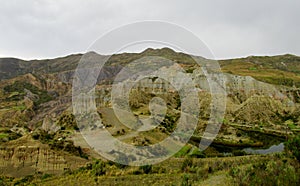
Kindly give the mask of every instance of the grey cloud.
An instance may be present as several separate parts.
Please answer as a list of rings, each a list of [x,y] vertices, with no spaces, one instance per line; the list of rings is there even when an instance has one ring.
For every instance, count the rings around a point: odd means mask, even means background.
[[[273,55],[285,53],[300,55],[299,35],[300,29],[299,21],[300,15],[299,8],[300,2],[296,0],[244,0],[206,0],[202,1],[194,0],[187,1],[173,0],[154,0],[150,1],[142,0],[99,0],[29,0],[25,1],[19,0],[12,0],[8,1],[2,0],[0,8],[0,56],[9,56],[25,58],[44,58],[61,56],[73,53],[83,52],[100,36],[112,29],[125,24],[145,20],[158,20],[171,22],[187,28],[205,42],[217,58],[227,58],[251,55]]]

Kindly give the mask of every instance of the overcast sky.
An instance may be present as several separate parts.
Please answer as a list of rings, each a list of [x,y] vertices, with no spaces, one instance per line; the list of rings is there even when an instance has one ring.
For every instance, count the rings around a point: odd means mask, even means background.
[[[143,20],[157,20],[170,22],[188,29],[200,38],[211,50],[217,58],[230,58],[254,55],[274,55],[288,53],[300,55],[300,20],[300,0],[294,0],[25,0],[0,0],[0,57],[17,57],[25,59],[46,58],[52,58],[69,54],[85,52],[94,41],[102,35],[119,26]]]

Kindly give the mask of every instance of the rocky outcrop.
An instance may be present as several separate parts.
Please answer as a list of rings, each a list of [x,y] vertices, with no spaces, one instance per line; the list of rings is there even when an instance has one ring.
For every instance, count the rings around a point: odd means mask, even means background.
[[[53,132],[53,133],[57,132],[60,128],[61,127],[57,126],[51,118],[51,116],[50,118],[47,114],[46,116],[43,120],[42,129],[47,132]]]
[[[32,138],[28,135],[26,135],[14,141],[7,142],[5,146],[0,146],[0,170],[2,175],[4,175],[16,177],[20,177],[37,173],[60,174],[67,170],[73,170],[85,165],[87,162],[87,160],[69,154],[61,151],[55,151],[49,148],[49,146],[45,144],[42,144],[38,141],[30,139]]]
[[[44,173],[53,174],[58,174],[62,173],[67,170],[73,170],[77,168],[86,164],[86,161],[82,159],[77,157],[73,157],[62,153],[58,153],[50,149],[46,146],[41,145],[37,146],[30,146],[22,145],[24,146],[12,147],[0,147],[0,168],[1,174],[8,175],[6,176],[20,177],[40,172]]]

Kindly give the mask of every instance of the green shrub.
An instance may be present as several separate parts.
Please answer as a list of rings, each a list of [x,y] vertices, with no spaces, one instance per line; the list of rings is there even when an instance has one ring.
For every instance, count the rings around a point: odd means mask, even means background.
[[[300,160],[300,135],[297,136],[289,140],[285,143],[285,150],[289,153],[291,153],[299,162]]]
[[[190,145],[186,145],[180,149],[174,156],[177,157],[182,157],[188,154],[192,147]]]
[[[142,166],[138,169],[142,170],[144,174],[148,174],[152,172],[152,165],[146,165]]]
[[[34,177],[33,175],[30,175],[26,176],[22,178],[21,179],[16,181],[14,184],[15,185],[28,185],[29,182],[33,181]]]
[[[71,129],[78,130],[78,128],[75,117],[73,114],[63,114],[59,117],[57,125],[61,126],[61,130]]]
[[[201,167],[197,169],[196,172],[197,177],[199,180],[203,180],[208,178],[208,173],[209,175],[208,170],[208,169]]]
[[[280,159],[275,160],[271,159],[272,160],[255,163],[251,165],[238,167],[234,167],[231,169],[229,174],[232,176],[234,181],[236,185],[291,185],[295,185],[295,186],[300,184],[299,175],[299,171],[297,172],[298,165],[294,165],[294,162],[283,161]]]
[[[200,151],[199,148],[196,148],[192,149],[192,150],[189,154],[190,157],[197,158],[205,158],[206,157],[204,153],[202,152],[204,151]]]
[[[106,165],[106,163],[100,160],[97,160],[92,166],[92,173],[96,176],[100,176],[105,174],[107,170]]]
[[[46,173],[42,175],[41,179],[43,180],[48,178],[52,176],[51,175]]]
[[[181,186],[191,186],[191,183],[189,183],[189,175],[188,174],[184,174],[182,177],[182,179]]]
[[[193,160],[192,159],[188,157],[189,158],[185,158],[182,164],[181,169],[182,171],[187,172],[192,168],[193,164]]]

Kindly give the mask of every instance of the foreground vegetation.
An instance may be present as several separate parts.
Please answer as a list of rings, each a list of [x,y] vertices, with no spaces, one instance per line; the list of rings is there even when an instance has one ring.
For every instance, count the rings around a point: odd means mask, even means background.
[[[221,158],[206,158],[202,159],[190,158],[183,158],[177,159],[173,158],[157,165],[148,165],[140,167],[130,167],[124,166],[110,162],[105,162],[97,160],[73,172],[66,171],[62,176],[54,176],[47,174],[39,174],[33,175],[20,179],[16,179],[4,177],[1,178],[2,184],[26,185],[113,185],[147,185],[200,185],[204,184],[215,185],[299,185],[300,172],[299,171],[299,162],[291,158],[285,158],[280,154],[262,156],[262,155]]]
[[[281,153],[266,155],[253,155],[230,157],[206,158],[193,158],[189,157],[181,158],[172,158],[156,165],[148,165],[137,167],[126,166],[109,161],[105,161],[96,159],[89,163],[85,166],[73,171],[67,170],[61,175],[52,175],[39,173],[16,179],[2,176],[0,181],[1,185],[150,185],[240,185],[300,185],[299,141],[300,135],[286,142],[286,150]]]

